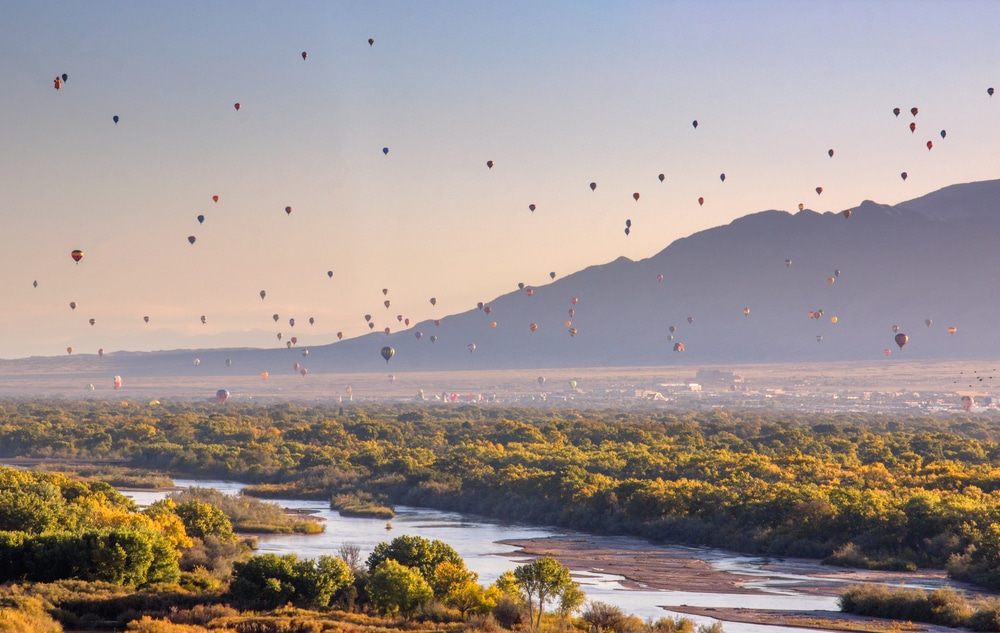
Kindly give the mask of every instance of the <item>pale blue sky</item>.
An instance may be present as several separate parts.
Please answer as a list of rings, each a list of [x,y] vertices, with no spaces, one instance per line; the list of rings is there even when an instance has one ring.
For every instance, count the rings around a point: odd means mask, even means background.
[[[996,43],[1000,3],[990,2],[31,2],[0,0],[0,289],[7,309],[0,311],[0,358],[105,350],[278,345],[277,331],[312,346],[369,332],[362,315],[397,330],[397,313],[416,321],[460,312],[516,288],[624,256],[648,258],[678,238],[759,210],[808,208],[839,211],[867,199],[893,204],[954,183],[997,178],[996,148],[1000,146],[1000,98],[985,94],[1000,78]],[[69,258],[74,247],[87,252],[79,266]],[[70,77],[58,92],[51,81],[62,72]],[[382,308],[384,286],[393,306]]]

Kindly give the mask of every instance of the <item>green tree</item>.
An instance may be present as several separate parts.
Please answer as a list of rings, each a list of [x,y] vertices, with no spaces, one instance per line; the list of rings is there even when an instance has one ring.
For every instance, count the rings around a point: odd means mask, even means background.
[[[404,566],[417,569],[428,583],[433,581],[435,572],[439,564],[443,562],[449,562],[464,570],[464,562],[457,552],[449,545],[439,540],[432,540],[417,536],[403,535],[388,543],[384,542],[378,544],[369,556],[366,562],[370,572],[374,571],[377,566],[386,560],[393,560]]]
[[[569,570],[556,559],[549,557],[543,557],[531,563],[519,566],[513,572],[518,588],[528,607],[529,622],[533,630],[539,629],[546,602],[554,600],[570,586],[574,584],[571,579]]]
[[[367,591],[374,607],[380,614],[388,616],[398,614],[405,618],[411,617],[417,608],[429,602],[433,597],[433,590],[418,569],[405,566],[390,558],[379,563],[370,574],[367,585]]]
[[[216,505],[195,500],[191,500],[176,505],[175,512],[180,518],[184,525],[187,535],[203,539],[209,536],[214,536],[225,542],[233,542],[236,538],[232,529],[231,521]]]

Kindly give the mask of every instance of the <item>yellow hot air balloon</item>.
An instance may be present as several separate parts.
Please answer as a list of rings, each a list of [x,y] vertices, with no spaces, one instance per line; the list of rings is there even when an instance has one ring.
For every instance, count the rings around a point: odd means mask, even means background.
[[[831,316],[830,320],[832,324],[837,324],[838,322],[838,318],[835,314],[834,316]]]

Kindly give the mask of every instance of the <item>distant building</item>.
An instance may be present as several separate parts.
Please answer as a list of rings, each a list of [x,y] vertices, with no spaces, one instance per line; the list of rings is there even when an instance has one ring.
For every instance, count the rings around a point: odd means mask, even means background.
[[[694,381],[702,385],[713,387],[724,387],[730,389],[735,389],[737,384],[744,384],[744,377],[733,372],[725,371],[714,369],[702,369],[697,371]]]

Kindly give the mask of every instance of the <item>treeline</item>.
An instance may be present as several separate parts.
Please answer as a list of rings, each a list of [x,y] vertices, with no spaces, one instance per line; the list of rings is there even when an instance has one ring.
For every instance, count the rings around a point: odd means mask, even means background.
[[[365,407],[210,405],[181,403],[153,406],[139,404],[13,401],[0,404],[0,451],[7,455],[128,459],[133,466],[201,476],[233,478],[258,484],[250,489],[261,496],[295,496],[365,502],[367,507],[395,504],[420,505],[507,519],[557,525],[593,532],[618,533],[774,555],[803,556],[851,566],[906,569],[922,566],[946,567],[953,577],[1000,588],[1000,425],[994,417],[881,416],[722,411],[646,413],[431,406]]]
[[[928,623],[955,628],[962,627],[976,631],[1000,631],[1000,598],[970,598],[952,589],[944,588],[928,591],[920,589],[870,584],[851,587],[841,595],[838,601],[842,611],[852,614],[903,621]]]

